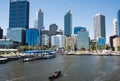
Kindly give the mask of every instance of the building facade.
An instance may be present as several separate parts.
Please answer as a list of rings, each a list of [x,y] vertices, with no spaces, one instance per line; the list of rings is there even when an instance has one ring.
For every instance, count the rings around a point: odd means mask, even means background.
[[[40,8],[36,13],[35,25],[35,29],[36,28],[41,30],[44,29],[44,14]]]
[[[114,31],[114,35],[117,35],[118,34],[117,30],[118,32],[117,27],[118,27],[117,24],[117,19],[114,19],[113,21]]]
[[[16,44],[17,46],[18,43],[11,41],[13,40],[7,39],[0,39],[0,48],[10,48],[14,45]]]
[[[120,37],[115,37],[113,40],[113,45],[115,49],[115,51],[118,51],[117,47],[120,45]]]
[[[105,46],[106,42],[106,38],[102,37],[99,37],[98,40],[98,46]]]
[[[99,39],[97,38],[102,37],[106,38],[106,33],[105,20],[105,16],[99,13],[95,15],[94,18],[94,39]]]
[[[87,51],[89,48],[89,32],[87,31],[81,32],[81,31],[77,33],[77,49],[80,50],[81,48],[85,48]]]
[[[10,8],[9,12],[10,10],[9,15],[9,28],[23,28],[28,29],[29,27],[29,2],[26,0],[10,0]]]
[[[64,46],[64,36],[62,35],[53,35],[51,38],[51,46],[55,46],[59,48],[63,48]]]
[[[50,36],[58,34],[57,33],[58,26],[55,24],[51,24],[49,27],[49,32]]]
[[[62,35],[63,35],[63,30],[57,30],[57,34]]]
[[[77,34],[77,32],[82,31],[86,31],[86,28],[84,27],[74,27],[74,34]]]
[[[22,28],[11,28],[13,29],[8,29],[7,32],[7,39],[11,39],[13,41],[17,42],[21,45],[25,45],[26,44],[25,40],[26,30]]]
[[[0,26],[0,39],[4,38],[3,37],[3,30]]]
[[[77,43],[77,41],[76,36],[72,36],[70,37],[65,37],[65,47],[69,47],[68,46],[72,49],[70,50],[75,50]]]
[[[36,46],[40,45],[40,41],[41,43],[40,38],[40,31],[37,29],[27,29],[26,32],[26,42],[28,45],[29,46]]]
[[[117,35],[120,36],[120,8],[117,13]]]
[[[64,35],[68,37],[72,35],[72,13],[70,9],[69,12],[65,14],[64,19]]]
[[[113,42],[114,38],[119,37],[116,35],[113,36],[110,36],[109,39],[110,47],[112,51],[115,51],[114,44],[113,46],[114,42],[114,40]]]
[[[46,34],[42,34],[41,37],[41,45],[44,46],[48,46],[49,48],[49,41],[50,37]]]

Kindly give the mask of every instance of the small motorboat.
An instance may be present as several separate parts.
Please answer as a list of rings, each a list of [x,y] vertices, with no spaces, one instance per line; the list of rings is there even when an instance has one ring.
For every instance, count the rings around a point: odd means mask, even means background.
[[[55,71],[50,77],[49,75],[49,79],[52,80],[57,78],[61,75],[61,71]]]

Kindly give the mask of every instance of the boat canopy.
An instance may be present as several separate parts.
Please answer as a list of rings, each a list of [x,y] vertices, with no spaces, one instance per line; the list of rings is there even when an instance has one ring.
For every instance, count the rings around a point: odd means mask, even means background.
[[[49,54],[56,51],[51,50],[33,50],[31,51],[25,51],[24,54]]]

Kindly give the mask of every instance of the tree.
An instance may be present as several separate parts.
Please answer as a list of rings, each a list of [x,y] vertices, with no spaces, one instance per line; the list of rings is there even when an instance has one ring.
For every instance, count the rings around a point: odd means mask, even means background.
[[[105,45],[101,45],[99,46],[98,47],[99,50],[104,50],[106,46]]]
[[[117,51],[120,51],[120,45],[117,46]]]
[[[66,46],[65,49],[66,51],[70,51],[71,47],[72,46]]]
[[[106,50],[110,49],[110,47],[107,43],[105,49],[106,47]]]
[[[83,47],[82,46],[80,50],[82,51],[86,51],[87,50]]]
[[[95,45],[94,43],[90,45],[90,50],[97,50],[96,47],[96,43]]]

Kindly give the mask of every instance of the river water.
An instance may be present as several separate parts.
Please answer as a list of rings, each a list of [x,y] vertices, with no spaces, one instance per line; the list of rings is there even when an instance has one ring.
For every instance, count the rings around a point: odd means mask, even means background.
[[[1,64],[0,67],[0,81],[49,81],[48,78],[48,76],[52,74],[53,72],[57,70],[61,70],[62,71],[62,75],[54,81],[120,81],[120,56],[57,56],[56,58],[52,59],[43,60],[28,62],[24,62],[12,61],[5,64]]]

